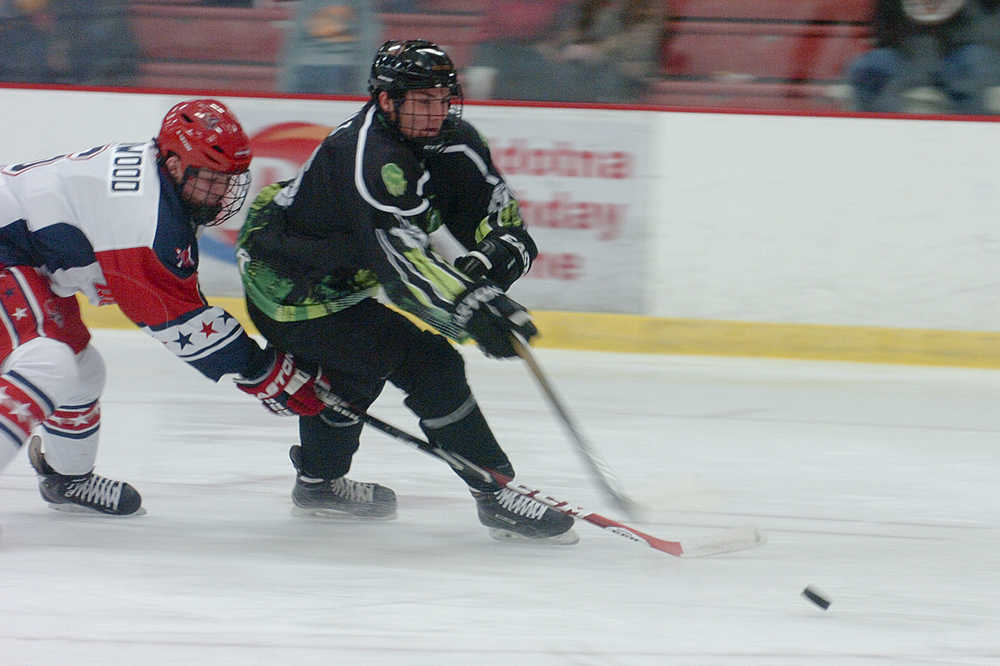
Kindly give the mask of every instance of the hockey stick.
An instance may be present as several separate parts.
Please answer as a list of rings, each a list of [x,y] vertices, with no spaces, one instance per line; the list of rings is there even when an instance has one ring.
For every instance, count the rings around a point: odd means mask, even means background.
[[[728,530],[723,534],[680,541],[663,540],[601,515],[544,494],[541,490],[513,482],[512,478],[495,470],[479,466],[458,454],[446,451],[425,440],[408,433],[367,413],[356,410],[328,392],[319,390],[321,400],[336,413],[351,418],[359,418],[376,429],[421,451],[442,460],[457,471],[471,472],[481,477],[484,481],[496,483],[555,510],[592,524],[635,542],[644,542],[651,548],[679,557],[701,557],[748,549],[764,543],[765,539],[756,529],[742,529]]]
[[[543,372],[526,341],[520,335],[513,333],[511,337],[513,347],[519,356],[523,359],[568,433],[577,451],[608,498],[632,519],[637,519],[637,505],[626,495],[619,481],[607,463],[584,438]]]

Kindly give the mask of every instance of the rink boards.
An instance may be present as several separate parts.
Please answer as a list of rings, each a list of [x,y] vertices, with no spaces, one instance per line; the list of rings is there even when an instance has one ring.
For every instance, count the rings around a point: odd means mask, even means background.
[[[1000,368],[1000,333],[959,331],[879,328],[875,327],[761,323],[648,317],[631,315],[535,311],[534,316],[541,335],[534,346],[545,348],[659,354],[681,354],[750,357],[765,357],[990,368]],[[96,308],[83,303],[84,319],[89,325],[100,328],[127,328],[133,326],[115,306]],[[252,332],[256,332],[247,315],[244,301],[236,298],[208,299],[233,314]]]
[[[511,294],[538,314],[543,346],[620,351],[789,357],[999,367],[1000,293],[995,278],[1000,241],[1000,184],[1000,127],[994,119],[901,118],[744,114],[639,109],[567,108],[467,103],[464,114],[489,141],[495,160],[518,195],[543,254],[534,271],[514,287]],[[11,119],[0,131],[0,163],[42,158],[106,142],[152,135],[163,112],[179,99],[194,95],[5,88],[0,98]],[[254,140],[254,189],[293,173],[330,129],[357,109],[361,100],[278,98],[224,95]],[[233,300],[230,309],[242,313],[232,247],[237,227],[209,231],[201,237],[202,285],[209,297]],[[86,318],[97,326],[116,325],[114,317],[87,309]]]

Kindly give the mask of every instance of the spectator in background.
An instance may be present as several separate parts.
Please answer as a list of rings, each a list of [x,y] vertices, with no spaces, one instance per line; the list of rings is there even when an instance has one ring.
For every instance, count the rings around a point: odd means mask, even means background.
[[[48,0],[54,20],[54,29],[49,58],[55,82],[73,85],[96,86],[130,86],[135,84],[137,72],[138,45],[130,27],[127,14],[128,0]]]
[[[288,34],[281,88],[287,92],[301,93],[362,95],[366,92],[368,60],[377,47],[380,36],[376,2],[361,0],[298,0],[295,18]]]
[[[468,98],[484,98],[555,101],[564,96],[560,91],[564,78],[564,68],[554,57],[556,40],[565,32],[574,4],[571,0],[495,0],[487,4],[479,42],[463,84]]]
[[[985,114],[985,90],[996,82],[1000,53],[997,49],[1000,39],[997,10],[1000,0],[878,0],[875,12],[876,49],[862,55],[851,64],[848,76],[853,89],[857,108],[862,111],[883,112],[905,111],[901,93],[916,87],[932,86],[941,90],[947,97],[955,113]]]
[[[568,43],[559,50],[557,60],[566,64],[565,70],[575,85],[572,95],[576,101],[628,103],[640,100],[648,79],[656,73],[665,29],[667,9],[665,0],[585,0],[579,3],[577,16],[568,33]]]
[[[0,64],[0,80],[10,82],[26,82],[43,83],[51,81],[51,73],[48,62],[49,46],[51,39],[51,16],[48,11],[48,0],[0,0]]]
[[[390,13],[420,13],[424,11],[419,0],[382,0],[378,3],[381,12]]]

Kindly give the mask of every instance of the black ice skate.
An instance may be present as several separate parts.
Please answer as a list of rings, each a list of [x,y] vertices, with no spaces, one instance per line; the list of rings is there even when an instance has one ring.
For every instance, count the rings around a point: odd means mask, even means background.
[[[525,540],[566,545],[577,544],[579,538],[573,530],[574,519],[570,516],[547,507],[531,499],[506,488],[493,492],[485,492],[470,490],[477,503],[478,514],[480,522],[489,528],[490,536],[498,540]]]
[[[45,460],[44,454],[41,449],[41,438],[36,435],[32,437],[29,443],[29,458],[39,477],[39,490],[42,497],[48,503],[50,508],[62,511],[86,513],[99,513],[114,516],[142,515],[146,512],[141,506],[141,496],[135,488],[126,482],[107,478],[92,472],[81,475],[62,475],[55,471]]]
[[[297,513],[327,517],[350,517],[387,520],[396,517],[396,496],[393,490],[378,484],[353,481],[345,477],[330,479],[315,479],[303,475],[301,471],[301,447],[297,445],[291,447],[289,454],[292,462],[298,472],[295,485],[292,492],[292,499],[297,509]]]

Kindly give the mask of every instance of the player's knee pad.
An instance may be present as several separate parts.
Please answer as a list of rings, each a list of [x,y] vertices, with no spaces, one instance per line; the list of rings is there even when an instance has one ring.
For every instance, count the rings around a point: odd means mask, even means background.
[[[80,374],[73,351],[67,344],[50,338],[39,337],[28,341],[13,350],[5,360],[2,367],[4,374],[13,373],[32,385],[56,406],[63,404],[78,389]]]
[[[407,394],[405,404],[421,418],[433,418],[443,416],[455,410],[469,398],[471,394],[466,378],[464,360],[459,352],[442,336],[424,331],[419,345],[415,345],[406,362],[388,379]]]
[[[98,400],[102,394],[106,384],[106,367],[103,357],[95,347],[89,345],[76,355],[79,377],[77,394],[73,396],[72,402],[82,404]]]
[[[89,345],[73,358],[77,368],[77,381],[67,388],[67,392],[52,414],[42,422],[42,436],[46,459],[52,468],[62,474],[85,474],[93,468],[96,461],[101,420],[101,413],[99,399],[105,385],[106,373],[104,361],[97,349]]]
[[[0,435],[16,447],[20,447],[34,428],[52,414],[67,394],[70,387],[79,379],[73,353],[68,345],[48,338],[35,338],[13,350],[3,363],[0,378],[0,395],[4,396],[0,403]]]
[[[458,453],[475,464],[498,470],[513,477],[513,469],[508,458],[496,440],[473,396],[470,394],[464,402],[451,412],[436,418],[421,419],[420,426],[430,442],[450,452]],[[456,470],[456,473],[472,487],[484,491],[496,489],[495,484],[485,481],[474,473]]]

